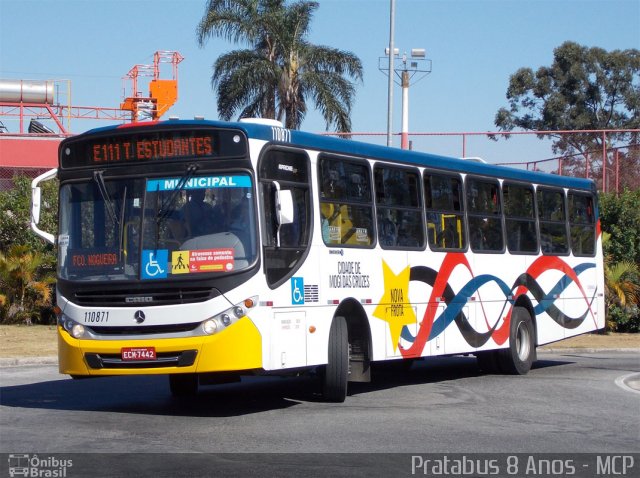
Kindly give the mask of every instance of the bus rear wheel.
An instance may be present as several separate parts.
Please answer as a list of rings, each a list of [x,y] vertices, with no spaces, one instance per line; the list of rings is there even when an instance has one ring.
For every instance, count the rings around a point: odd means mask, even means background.
[[[346,399],[349,368],[349,354],[348,331],[345,317],[335,317],[331,326],[329,335],[328,356],[328,361],[324,371],[323,384],[323,396],[325,400],[333,402],[342,402]]]
[[[522,375],[527,374],[531,367],[535,357],[535,333],[531,316],[528,310],[523,307],[516,306],[513,309],[511,317],[509,347],[498,351],[497,357],[500,368],[504,373],[516,375]]]
[[[169,384],[171,393],[174,397],[179,398],[192,397],[196,395],[198,390],[198,374],[189,373],[187,374],[173,374],[169,375]]]

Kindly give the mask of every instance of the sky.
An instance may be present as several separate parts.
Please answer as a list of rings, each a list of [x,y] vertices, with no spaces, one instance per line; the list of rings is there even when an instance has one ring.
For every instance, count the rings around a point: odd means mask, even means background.
[[[426,133],[495,131],[494,116],[499,108],[507,105],[506,92],[510,75],[522,67],[538,68],[553,63],[553,50],[567,40],[608,50],[640,48],[640,0],[396,0],[394,44],[402,52],[424,47],[433,71],[409,88],[409,131]],[[177,51],[185,58],[178,68],[178,101],[167,115],[188,119],[198,116],[217,120],[216,96],[211,88],[212,64],[219,55],[243,46],[212,38],[201,49],[194,32],[205,11],[206,0],[0,0],[0,79],[70,80],[73,106],[117,107],[131,87],[121,79],[135,64],[151,64],[155,50]],[[320,0],[311,24],[310,42],[350,51],[362,59],[364,80],[356,85],[357,96],[352,111],[352,131],[387,133],[387,76],[377,68],[389,41],[390,0]],[[466,156],[480,156],[489,162],[529,161],[553,156],[547,143],[534,138],[518,138],[493,142],[482,136],[466,138]],[[462,141],[459,136],[414,136],[413,149],[454,156],[462,156]],[[301,129],[313,132],[326,131],[322,116],[310,109]],[[401,131],[401,88],[394,87],[393,132]],[[71,120],[70,129],[75,133],[111,124],[107,121]],[[363,141],[386,144],[385,135],[355,137]],[[12,131],[17,131],[17,121],[4,117],[0,119]],[[401,141],[395,136],[394,147]]]

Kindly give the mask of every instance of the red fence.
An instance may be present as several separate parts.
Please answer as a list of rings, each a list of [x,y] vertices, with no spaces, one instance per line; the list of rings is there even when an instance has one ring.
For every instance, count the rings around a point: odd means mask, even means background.
[[[605,192],[619,192],[626,188],[633,189],[640,189],[640,129],[635,129],[622,130],[539,131],[495,132],[419,132],[409,133],[413,149],[450,156],[463,157],[483,157],[488,163],[569,176],[586,177],[594,180],[599,190]],[[354,132],[350,137],[367,141],[381,142],[386,140],[386,133],[364,133]],[[571,154],[556,154],[558,143],[581,145],[590,144],[591,147],[580,146],[582,151]],[[394,144],[399,144],[400,133],[394,135]]]

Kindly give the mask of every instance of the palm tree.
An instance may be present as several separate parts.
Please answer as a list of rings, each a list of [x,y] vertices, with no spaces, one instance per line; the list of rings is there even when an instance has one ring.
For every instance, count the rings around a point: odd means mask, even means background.
[[[605,260],[605,289],[607,298],[610,303],[616,303],[623,307],[634,304],[640,303],[640,286],[637,281],[640,276],[640,269],[637,264],[630,261],[624,261],[612,264]]]
[[[27,309],[33,307],[45,307],[51,305],[52,295],[51,286],[53,279],[49,277],[39,278],[40,269],[43,264],[43,255],[37,251],[31,251],[28,245],[13,245],[6,254],[0,252],[0,289],[2,293],[0,297],[0,305],[9,304],[13,309],[12,315],[23,315],[32,311]],[[25,316],[28,323],[30,318]]]
[[[300,127],[307,111],[306,102],[311,100],[324,117],[327,130],[333,126],[339,132],[351,132],[350,114],[355,94],[354,84],[348,79],[362,80],[362,63],[353,53],[329,47],[313,45],[306,40],[313,13],[319,6],[318,2],[301,0],[288,5],[285,0],[209,0],[206,11],[197,29],[198,43],[203,47],[208,37],[218,37],[234,42],[245,42],[250,48],[232,51],[219,57],[213,65],[212,86],[217,92],[218,112],[221,119],[228,120],[239,110],[239,117],[258,116],[282,120],[287,128],[296,129]]]
[[[611,254],[605,253],[604,262],[605,299],[608,311],[613,306],[619,306],[624,310],[633,305],[640,305],[640,265],[631,261],[623,261],[614,263]],[[611,235],[610,233],[603,232],[603,248],[607,249]],[[611,329],[615,329],[615,321],[607,325]]]

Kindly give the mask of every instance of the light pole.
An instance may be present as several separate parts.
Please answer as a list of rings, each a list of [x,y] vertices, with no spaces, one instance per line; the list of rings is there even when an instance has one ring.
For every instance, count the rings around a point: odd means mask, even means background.
[[[410,57],[405,52],[402,57],[401,64],[397,67],[392,67],[393,63],[390,60],[388,68],[385,63],[388,57],[394,57],[399,56],[399,49],[393,49],[393,55],[389,55],[390,49],[385,48],[385,57],[379,57],[379,70],[388,75],[390,83],[395,76],[388,73],[393,70],[395,75],[400,81],[396,81],[402,88],[402,116],[401,145],[402,149],[409,149],[408,131],[409,89],[411,82],[416,83],[430,73],[432,65],[431,60],[425,58],[426,54],[425,49],[419,48],[415,48],[411,50]],[[390,128],[389,126],[387,145],[391,147],[390,136]],[[393,106],[390,101],[389,108],[391,110]]]
[[[393,79],[391,75],[388,75],[388,90],[387,121],[387,146],[392,146],[392,122],[393,100]],[[395,51],[394,44],[394,34],[395,12],[395,0],[390,0],[390,22],[389,47],[386,49],[390,51]],[[394,71],[394,55],[390,54],[388,57],[388,71]]]

